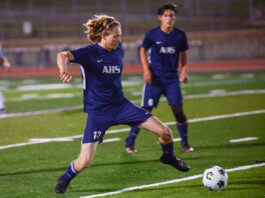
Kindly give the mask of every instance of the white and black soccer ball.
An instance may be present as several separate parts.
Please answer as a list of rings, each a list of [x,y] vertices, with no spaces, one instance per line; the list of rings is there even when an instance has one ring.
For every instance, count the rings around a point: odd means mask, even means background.
[[[227,186],[228,180],[228,176],[225,170],[222,168],[218,166],[214,166],[209,168],[204,171],[202,181],[204,186],[209,190],[221,191],[222,190]]]

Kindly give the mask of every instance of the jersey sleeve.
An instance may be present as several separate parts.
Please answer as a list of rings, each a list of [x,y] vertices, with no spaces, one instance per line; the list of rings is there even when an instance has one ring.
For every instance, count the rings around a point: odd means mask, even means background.
[[[144,40],[142,44],[142,47],[147,50],[148,49],[151,47],[152,43],[150,32],[147,32],[145,36]]]
[[[72,63],[76,63],[84,66],[89,58],[90,52],[90,48],[88,47],[82,47],[84,48],[80,48],[75,50],[70,50],[70,51],[73,55],[74,56],[74,60],[70,61]]]
[[[185,33],[183,33],[183,37],[181,41],[180,51],[185,51],[189,49],[187,38]]]

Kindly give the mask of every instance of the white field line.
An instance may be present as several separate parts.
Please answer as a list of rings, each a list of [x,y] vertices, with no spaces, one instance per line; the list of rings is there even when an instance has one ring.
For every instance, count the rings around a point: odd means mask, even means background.
[[[233,96],[238,95],[257,94],[265,94],[265,89],[260,89],[258,90],[245,90],[230,92],[221,91],[217,91],[215,90],[207,94],[203,94],[189,95],[184,96],[185,99],[189,99],[206,98],[218,97]],[[12,117],[22,116],[35,115],[41,114],[58,112],[72,110],[81,109],[84,107],[81,105],[79,106],[69,107],[52,109],[46,110],[32,111],[28,112],[14,113],[7,114],[4,116],[0,117],[0,119]],[[141,100],[130,100],[134,103],[138,103],[142,101]],[[161,97],[160,101],[166,101],[166,99],[165,97]]]
[[[82,138],[83,135],[76,135],[78,136],[74,136],[59,138],[41,138],[29,139],[29,142],[25,143],[11,144],[13,145],[0,146],[0,150],[10,148],[24,146],[28,145],[44,143],[53,142],[57,142],[64,141],[62,142],[68,141],[72,141],[77,138]],[[105,143],[119,141],[122,139],[118,138],[111,138],[109,139],[104,139],[103,143]]]
[[[158,186],[175,183],[196,179],[202,177],[202,174],[198,174],[200,175],[195,175],[178,179],[171,180],[157,183],[150,184],[139,186],[137,186],[126,188],[119,190],[116,191],[99,194],[79,197],[82,198],[90,198],[101,197],[110,195],[119,194],[125,192],[136,190],[140,189],[153,187]],[[261,164],[257,164],[242,166],[238,167],[229,169],[226,169],[227,172],[230,172],[244,170],[252,168],[260,167],[265,166],[265,163],[259,163]]]
[[[230,114],[214,116],[199,118],[188,120],[189,123],[193,123],[197,122],[213,120],[220,119],[228,118],[233,117],[237,117],[242,116],[260,114],[265,113],[265,110],[259,110],[255,111],[245,112]],[[15,147],[28,145],[33,144],[48,142],[52,141],[62,141],[63,139],[66,141],[72,141],[68,139],[80,138],[84,135],[75,135],[77,136],[72,136],[59,138],[55,138],[41,139],[42,140],[36,139],[30,139],[29,142],[25,143],[21,143],[3,146],[0,146],[0,150],[3,149]],[[122,129],[117,129],[106,131],[106,134],[111,134],[115,133],[126,132],[130,131],[130,128],[124,128]],[[175,120],[174,122],[167,122],[163,124],[170,125],[174,125],[176,124]],[[175,141],[178,141],[176,138]],[[104,142],[106,141],[105,139]]]
[[[81,88],[83,87],[82,84],[75,84],[71,83],[67,84],[57,83],[52,83],[50,84],[36,84],[24,85],[20,85],[15,88],[16,91],[23,91],[48,90],[64,89],[75,88]],[[122,81],[122,86],[125,87],[135,86],[143,84],[143,82],[141,81]],[[0,86],[1,90],[9,90],[9,89],[8,85],[3,85],[5,86]]]
[[[231,79],[233,80],[208,80],[201,82],[197,82],[185,84],[182,84],[182,87],[207,87],[219,85],[223,85],[236,84],[246,83],[253,82],[264,82],[264,80],[262,79],[258,79],[257,81],[253,81],[253,79],[233,79],[235,80]]]
[[[245,137],[247,138],[233,139],[229,140],[229,142],[234,143],[239,142],[250,141],[260,139],[257,137]]]
[[[213,120],[222,119],[233,117],[237,117],[249,115],[261,114],[265,113],[265,108],[264,110],[260,110],[245,112],[229,114],[220,115],[207,117],[197,118],[188,120],[188,123],[193,123],[197,122]],[[110,134],[114,133],[125,132],[130,130],[130,128],[123,128],[125,129],[112,130],[105,132]],[[163,123],[169,126],[170,125],[175,125],[176,123],[176,121],[172,121],[174,122],[165,122]]]
[[[52,109],[45,110],[33,111],[27,112],[13,113],[7,114],[1,117],[0,118],[0,119],[13,117],[28,116],[32,115],[36,115],[50,113],[60,112],[64,111],[75,110],[82,109],[83,107],[83,105],[79,105],[81,106],[68,107]]]
[[[54,99],[67,98],[71,98],[75,97],[82,96],[82,93],[75,94],[69,93],[59,93],[55,94],[49,94],[45,95],[33,94],[24,94],[20,97],[18,98],[9,99],[8,101],[18,101],[33,100],[31,99],[37,100],[41,100]]]
[[[181,141],[181,138],[177,138],[173,139],[173,142],[176,142]]]

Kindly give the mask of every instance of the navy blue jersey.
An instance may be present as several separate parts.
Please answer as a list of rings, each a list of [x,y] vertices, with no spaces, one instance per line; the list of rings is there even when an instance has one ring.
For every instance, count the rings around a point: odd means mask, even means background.
[[[179,53],[188,49],[188,44],[185,32],[175,27],[174,27],[172,32],[168,34],[162,31],[160,27],[156,27],[147,32],[144,39],[142,46],[143,48],[147,49],[151,48],[151,52],[149,58],[150,68],[153,73],[159,76],[168,76],[173,75],[177,73],[178,64],[179,60]]]
[[[84,111],[87,112],[92,109],[107,108],[113,105],[117,105],[122,101],[124,101],[124,99],[121,82],[121,75],[123,67],[122,59],[124,54],[123,50],[119,45],[116,49],[109,51],[103,48],[97,44],[93,44],[79,49],[70,51],[74,55],[74,60],[71,62],[80,64],[82,73],[83,80],[84,96]]]

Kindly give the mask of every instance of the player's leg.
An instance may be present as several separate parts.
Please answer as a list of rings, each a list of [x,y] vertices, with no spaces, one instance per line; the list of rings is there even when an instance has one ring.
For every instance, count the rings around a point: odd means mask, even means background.
[[[169,105],[170,105],[176,120],[176,126],[179,132],[181,139],[181,146],[183,151],[186,152],[190,152],[194,150],[189,144],[188,141],[188,124],[187,119],[184,113],[183,108],[183,99],[179,82],[178,81],[178,79],[176,79],[178,83],[175,82],[168,84],[168,86],[166,88],[165,94],[167,98]]]
[[[156,107],[159,101],[159,99],[162,93],[162,89],[158,85],[154,85],[149,83],[145,83],[143,89],[142,102],[141,104],[142,108],[150,112],[151,112],[154,107]],[[140,130],[136,125],[135,127],[131,127],[131,129],[129,135],[126,139],[125,148],[127,153],[134,153],[138,152],[135,148],[135,141],[140,131]]]
[[[177,128],[181,137],[181,142],[182,150],[185,152],[191,152],[195,150],[189,145],[188,138],[188,123],[185,115],[183,110],[183,106],[181,105],[170,105],[177,122]]]
[[[139,151],[136,149],[135,148],[135,141],[137,137],[139,132],[140,132],[140,129],[136,126],[132,127],[131,127],[129,135],[126,139],[125,148],[127,153],[135,153]],[[148,111],[149,112],[153,111],[152,110],[152,108],[146,107],[141,107],[144,109]]]
[[[69,166],[65,173],[60,177],[56,186],[55,191],[56,194],[63,194],[65,193],[68,186],[72,179],[79,173],[90,166],[94,157],[97,147],[98,143],[102,143],[105,132],[112,124],[111,116],[109,116],[113,113],[111,111],[107,112],[103,111],[101,112],[90,112],[88,115],[86,126],[83,137],[82,142],[81,150],[79,156],[76,160],[72,161]]]
[[[163,155],[160,159],[161,162],[165,164],[169,164],[182,171],[188,171],[190,167],[182,161],[176,158],[174,152],[174,146],[172,134],[171,130],[158,119],[155,117],[149,112],[141,108],[137,107],[129,101],[127,100],[128,101],[118,107],[114,113],[115,117],[115,124],[126,124],[132,126],[137,126],[142,129],[144,129],[153,133],[157,135],[163,151]]]
[[[59,178],[57,184],[55,188],[55,193],[58,194],[63,194],[65,193],[67,188],[71,181],[75,176],[86,168],[89,168],[95,155],[98,142],[96,142],[92,143],[82,144],[81,149],[81,151],[78,158],[77,159],[72,161],[69,166],[65,173]]]
[[[162,149],[163,150],[163,154],[160,159],[161,163],[168,164],[173,166],[177,169],[185,172],[189,170],[190,166],[188,165],[183,161],[177,158],[176,157],[174,153],[174,147],[173,136],[171,130],[164,124],[158,119],[154,116],[152,116],[146,121],[139,125],[139,128],[144,129],[153,133],[157,135]]]
[[[5,115],[5,112],[4,99],[1,91],[0,93],[0,116],[3,115]]]

